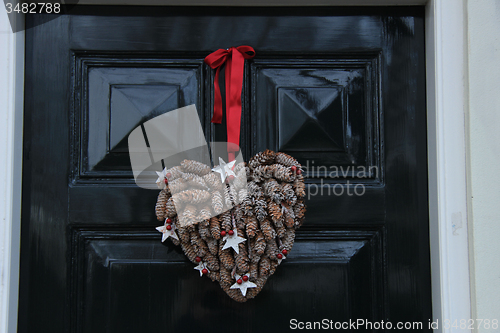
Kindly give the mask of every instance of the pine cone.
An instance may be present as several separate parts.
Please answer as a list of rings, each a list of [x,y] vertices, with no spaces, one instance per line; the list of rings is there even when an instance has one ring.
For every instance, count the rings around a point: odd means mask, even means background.
[[[210,218],[210,230],[212,237],[216,240],[220,239],[221,227],[220,222],[218,217],[214,216],[215,217]]]
[[[166,218],[165,213],[166,207],[166,203],[169,198],[169,195],[168,195],[166,190],[164,189],[162,190],[161,190],[158,196],[156,205],[155,209],[157,218],[159,221],[163,221]]]
[[[258,277],[259,273],[259,262],[251,262],[250,265],[249,272],[251,277]]]
[[[282,206],[270,199],[268,199],[267,204],[268,204],[267,209],[268,207],[268,214],[271,218],[276,227],[280,224],[282,225],[282,220],[283,216],[282,211]]]
[[[222,183],[219,174],[214,172],[211,172],[202,177],[206,184],[213,190],[222,191],[223,189],[224,183]]]
[[[212,254],[215,256],[219,255],[218,254],[219,245],[217,240],[213,238],[210,238],[206,240],[207,245],[211,254]]]
[[[248,252],[245,244],[241,243],[239,245],[239,253],[235,254],[235,258],[237,270],[238,274],[244,274],[248,272],[249,268],[249,263]]]
[[[190,243],[190,235],[189,231],[185,228],[184,228],[177,226],[177,232],[181,241],[181,242],[186,243]]]
[[[286,203],[292,206],[297,202],[297,197],[293,188],[292,184],[288,183],[286,184],[282,184],[281,187],[281,192],[283,196],[285,199]]]
[[[173,194],[180,192],[186,189],[187,187],[186,181],[182,178],[178,178],[168,182],[168,187],[169,191]]]
[[[193,263],[198,264],[196,261],[196,260],[197,255],[194,248],[190,242],[181,242],[181,247],[183,251],[189,260]]]
[[[253,254],[254,252],[256,257],[257,255],[258,257],[264,254],[266,249],[267,245],[265,238],[262,232],[261,231],[257,231],[256,236],[254,239],[254,244],[252,247]]]
[[[182,192],[178,193],[172,195],[174,201],[176,205],[181,204],[188,204],[186,203],[198,204],[207,201],[211,196],[209,192],[204,190],[197,189],[194,189],[190,190],[186,190]]]
[[[209,206],[204,206],[206,207],[201,208],[198,214],[199,219],[202,220],[209,220],[212,215],[211,210]]]
[[[228,186],[224,187],[224,192],[223,190],[224,198],[224,202],[226,207],[228,208],[232,208],[234,204],[233,204],[235,200],[234,199],[231,194],[231,193]]]
[[[295,180],[295,175],[291,170],[289,167],[286,167],[280,164],[274,164],[268,167],[269,170],[267,172],[271,174],[277,179],[281,181],[287,182],[291,182]]]
[[[259,275],[260,277],[264,277],[268,276],[270,272],[271,264],[270,259],[267,257],[265,257],[261,259],[259,266]]]
[[[183,173],[182,178],[192,187],[194,187],[202,189],[208,189],[208,187],[203,178],[195,174],[191,173]]]
[[[165,216],[171,218],[176,216],[177,215],[176,208],[173,201],[172,197],[170,197],[167,201],[165,207]]]
[[[285,250],[289,251],[292,249],[294,242],[295,236],[295,232],[293,229],[289,229],[287,230],[286,231],[285,236],[283,240],[282,245],[280,248],[280,250],[287,249]]]
[[[278,183],[276,180],[272,179],[265,181],[263,187],[266,195],[272,199],[277,203],[281,203],[281,202],[284,198],[284,196],[282,192],[282,188]]]
[[[184,227],[188,225],[196,223],[196,217],[197,211],[196,207],[190,204],[187,204],[182,213],[182,219],[180,219],[180,227]]]
[[[212,193],[212,207],[216,215],[217,215],[221,214],[224,208],[223,207],[223,197],[220,191],[215,191],[213,192]]]
[[[287,228],[293,228],[295,223],[295,215],[293,209],[284,205],[283,204],[284,210],[284,216],[285,224]]]
[[[233,229],[232,222],[231,212],[229,211],[227,211],[220,215],[221,227],[222,230],[228,231]]]
[[[234,258],[232,252],[234,252],[231,248],[229,249],[222,250],[222,244],[220,244],[219,247],[219,259],[222,264],[226,269],[231,270],[234,268],[235,264]]]
[[[293,183],[294,190],[297,197],[302,198],[305,196],[305,187],[304,178],[302,174],[298,175],[296,175],[296,178]]]
[[[199,176],[203,176],[211,172],[211,168],[205,164],[192,160],[183,160],[180,165],[184,168],[185,172],[191,173],[195,174]]]
[[[182,178],[182,174],[183,174],[181,166],[175,166],[167,170],[166,174],[170,173],[171,174],[169,178],[168,176],[169,183],[170,182],[179,178]]]
[[[261,197],[263,194],[261,186],[259,186],[255,181],[251,181],[247,183],[248,192],[250,196],[252,196],[255,198]]]
[[[211,239],[211,234],[208,225],[201,223],[199,223],[198,226],[198,230],[201,238],[206,241],[209,239]]]
[[[302,167],[301,166],[296,159],[285,153],[279,152],[275,154],[277,155],[276,156],[275,159],[276,163],[282,164],[283,166],[288,167],[295,166],[298,168]]]
[[[247,217],[245,222],[246,226],[246,235],[250,238],[254,238],[256,234],[258,227],[257,219],[256,218],[252,216],[253,217]]]
[[[265,256],[270,258],[272,260],[277,260],[277,258],[276,256],[279,252],[275,239],[271,239],[266,241],[266,247]]]
[[[213,255],[209,252],[208,253],[207,252],[203,258],[203,261],[206,262],[208,269],[212,271],[218,271],[220,267],[219,264],[218,259]]]
[[[251,169],[254,169],[260,165],[273,164],[275,159],[276,153],[273,151],[267,149],[263,152],[261,152],[257,154],[251,158],[248,164]]]
[[[221,267],[220,270],[220,284],[226,286],[231,286],[234,282],[233,278],[231,276],[231,270],[226,269],[223,267]]]
[[[266,240],[270,240],[275,238],[276,236],[276,232],[273,227],[272,228],[270,221],[267,219],[263,219],[265,220],[260,221],[260,228]]]
[[[260,199],[255,200],[255,214],[256,216],[259,221],[263,221],[266,217],[267,216],[267,212],[266,207],[267,209],[267,204],[265,200],[262,198],[258,198]]]
[[[213,281],[219,281],[220,279],[220,275],[218,271],[209,271],[207,275],[211,280],[211,281],[215,282]]]

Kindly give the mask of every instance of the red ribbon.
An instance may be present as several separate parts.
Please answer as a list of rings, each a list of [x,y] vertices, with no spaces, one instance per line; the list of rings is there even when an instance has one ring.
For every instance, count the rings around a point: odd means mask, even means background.
[[[222,65],[226,63],[225,77],[226,95],[226,111],[227,133],[229,162],[235,159],[235,152],[239,150],[239,146],[241,119],[241,97],[244,67],[244,60],[252,58],[256,55],[252,47],[243,45],[238,47],[232,47],[226,50],[220,49],[207,56],[204,61],[207,65],[216,70],[214,81],[214,112],[211,122],[220,124],[222,121],[222,99],[219,84],[219,75]]]

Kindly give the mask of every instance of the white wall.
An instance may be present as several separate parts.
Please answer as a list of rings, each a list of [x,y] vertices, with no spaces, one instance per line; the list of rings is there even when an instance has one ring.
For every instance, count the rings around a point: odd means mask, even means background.
[[[468,121],[469,139],[468,156],[469,176],[469,234],[471,269],[472,312],[473,318],[486,319],[500,318],[500,186],[498,173],[500,165],[500,0],[468,0],[467,7],[468,13],[469,113]],[[491,332],[492,330],[482,329],[478,332]]]

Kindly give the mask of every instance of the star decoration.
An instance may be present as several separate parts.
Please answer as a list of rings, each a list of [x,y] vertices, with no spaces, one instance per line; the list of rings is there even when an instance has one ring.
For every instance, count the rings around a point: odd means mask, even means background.
[[[163,171],[160,172],[156,171],[157,176],[158,174],[158,178],[156,182],[156,183],[159,189],[163,189],[166,185],[164,179],[165,181],[166,175],[166,168],[164,168]]]
[[[208,273],[209,272],[211,271],[207,268],[206,263],[202,262],[201,262],[193,269],[198,270],[199,270],[200,276],[200,277],[203,276],[203,269],[207,269]]]
[[[286,256],[282,254],[282,258],[280,260],[278,257],[278,263],[281,264],[281,263],[285,258],[286,260]]]
[[[222,250],[232,247],[238,255],[239,253],[239,248],[238,244],[243,242],[247,240],[246,239],[238,236],[237,233],[237,228],[233,229],[233,235],[228,234],[222,238],[224,239],[222,240],[226,241]]]
[[[167,238],[171,237],[175,239],[179,240],[179,239],[175,231],[176,228],[174,224],[167,224],[171,226],[171,230],[169,230],[167,229],[167,225],[166,223],[162,226],[160,226],[155,229],[162,233],[162,242],[164,242]]]
[[[236,283],[231,286],[230,289],[240,289],[240,292],[241,290],[243,296],[246,296],[247,290],[249,288],[253,288],[257,287],[257,285],[249,280],[246,281],[242,280],[241,279],[242,283],[240,284]],[[242,277],[237,274],[235,274],[235,278],[237,282],[241,278]],[[246,275],[249,277],[251,276],[248,274],[243,274]]]
[[[227,177],[231,175],[236,176],[232,169],[236,161],[237,160],[234,160],[228,163],[225,163],[223,159],[219,157],[219,166],[216,167],[212,169],[212,171],[220,173],[221,178],[221,182],[224,183]]]

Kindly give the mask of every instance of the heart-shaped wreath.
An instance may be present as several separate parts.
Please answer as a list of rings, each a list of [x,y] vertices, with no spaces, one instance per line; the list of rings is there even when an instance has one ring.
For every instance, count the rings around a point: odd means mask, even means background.
[[[175,245],[180,245],[187,258],[195,264],[200,276],[206,275],[213,281],[218,281],[223,290],[233,299],[239,302],[244,302],[254,297],[261,291],[267,280],[286,257],[291,250],[295,239],[295,230],[302,225],[306,208],[304,203],[305,189],[301,166],[294,158],[284,153],[267,150],[252,157],[248,163],[241,162],[224,172],[226,165],[215,168],[220,174],[213,172],[210,167],[197,161],[185,160],[179,165],[163,171],[161,180],[165,183],[158,197],[155,214],[160,221],[166,220],[164,224],[156,229],[163,233],[162,242],[170,238]]]

